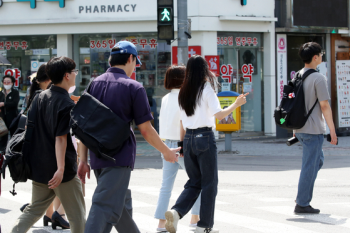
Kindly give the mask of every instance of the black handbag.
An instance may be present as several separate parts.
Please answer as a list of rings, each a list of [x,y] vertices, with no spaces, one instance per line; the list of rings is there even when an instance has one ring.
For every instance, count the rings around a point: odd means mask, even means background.
[[[10,172],[11,177],[14,182],[13,189],[12,193],[10,190],[10,192],[13,196],[17,194],[15,191],[15,184],[21,182],[26,182],[30,177],[31,172],[28,163],[28,153],[30,153],[31,142],[33,133],[35,126],[35,121],[37,113],[38,107],[38,95],[33,101],[30,109],[28,113],[27,127],[26,129],[18,128],[13,135],[9,141],[6,148],[6,152],[4,156],[4,162],[1,170],[4,180],[5,176],[6,167],[8,167]]]
[[[72,129],[72,133],[88,148],[95,153],[98,158],[101,158],[115,162],[114,155],[119,152],[125,142],[130,136],[131,129],[130,128],[130,123],[123,120],[117,115],[113,111],[91,95],[89,93],[91,82],[86,92],[82,95],[77,103],[71,111],[71,120],[70,125]]]

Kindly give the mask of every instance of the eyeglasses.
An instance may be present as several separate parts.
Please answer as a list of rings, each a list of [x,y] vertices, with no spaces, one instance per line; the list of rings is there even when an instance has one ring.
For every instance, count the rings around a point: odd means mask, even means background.
[[[325,55],[325,51],[323,51],[325,50],[321,51],[320,56],[321,56]]]
[[[3,82],[4,85],[8,85],[13,83],[12,82]]]
[[[78,69],[75,69],[70,72],[70,73],[74,72],[77,76],[79,71]]]

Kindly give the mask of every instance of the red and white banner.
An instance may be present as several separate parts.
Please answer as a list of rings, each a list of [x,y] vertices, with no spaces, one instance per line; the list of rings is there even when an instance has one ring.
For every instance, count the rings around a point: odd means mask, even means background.
[[[205,59],[208,63],[210,71],[212,71],[215,75],[219,75],[220,74],[219,69],[220,65],[220,61],[219,56],[205,56]]]
[[[21,76],[21,71],[17,68],[13,68],[15,69],[9,69],[5,70],[4,74],[7,75],[13,76],[14,77],[16,81],[15,80],[15,85],[13,86],[18,87],[19,85],[19,79]]]
[[[287,36],[284,34],[277,34],[277,62],[277,99],[278,104],[279,104],[283,97],[283,89],[284,85],[287,85]]]
[[[201,46],[188,46],[188,54],[189,58],[194,55],[201,55]],[[177,46],[173,46],[172,49],[172,64],[176,64],[177,66],[178,62],[178,51]]]

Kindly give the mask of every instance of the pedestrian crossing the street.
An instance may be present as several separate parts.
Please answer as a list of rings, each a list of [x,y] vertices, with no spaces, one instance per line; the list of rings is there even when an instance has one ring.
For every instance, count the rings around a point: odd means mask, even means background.
[[[294,215],[293,211],[294,209],[293,200],[289,198],[273,197],[261,197],[254,200],[254,196],[245,195],[244,190],[234,190],[224,189],[219,191],[216,205],[215,220],[215,227],[219,228],[223,233],[235,232],[288,233],[313,233],[320,232],[309,227],[308,224],[324,224],[326,229],[334,229],[334,232],[350,232],[350,217],[323,213],[316,215]],[[134,210],[133,217],[140,229],[142,233],[154,233],[159,221],[153,217],[155,210],[157,197],[159,193],[159,187],[152,186],[130,185],[133,195],[133,204]],[[12,196],[7,190],[3,190],[0,200],[0,221],[3,232],[7,232],[16,219],[20,214],[19,207],[24,204],[30,202],[31,198],[31,193],[27,190],[21,190],[17,189],[18,195]],[[255,209],[255,214],[249,214],[237,206],[236,201],[245,196],[252,199],[251,202],[255,204],[260,202],[262,206],[250,206],[246,208]],[[32,233],[60,232],[69,233],[71,230],[53,230],[49,227],[44,227],[41,218],[32,228],[29,232]],[[190,233],[195,230],[188,226],[190,219],[190,213],[180,221],[178,228],[179,233]],[[86,198],[87,214],[89,211],[94,190],[93,188],[86,188]],[[180,193],[182,187],[176,187],[172,196],[170,205],[173,204]],[[346,202],[340,203],[325,203],[325,205],[334,206],[339,206],[350,209],[350,203]],[[224,196],[231,195],[235,197],[228,201]],[[7,225],[8,221],[12,224]],[[300,224],[292,224],[298,222]],[[112,232],[116,232],[115,228]],[[149,201],[151,197],[152,201]]]

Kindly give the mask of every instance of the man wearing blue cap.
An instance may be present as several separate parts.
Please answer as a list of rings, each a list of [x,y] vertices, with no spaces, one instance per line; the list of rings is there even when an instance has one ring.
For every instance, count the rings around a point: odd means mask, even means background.
[[[162,141],[150,122],[153,119],[145,90],[140,83],[130,78],[135,68],[136,64],[142,64],[137,56],[137,50],[134,44],[126,41],[120,41],[114,47],[109,58],[110,68],[102,75],[98,77],[91,83],[90,90],[90,94],[108,107],[116,114],[124,120],[131,123],[134,120],[144,138],[153,146],[162,153],[167,161],[172,162],[178,161],[176,153],[180,148],[174,149],[169,149]],[[116,163],[106,160],[100,159],[90,150],[90,163],[97,179],[97,186],[92,200],[92,204],[85,228],[85,233],[109,233],[114,225],[119,233],[138,233],[140,232],[132,217],[132,210],[131,191],[128,189],[131,173],[134,167],[136,152],[136,140],[132,131],[129,139],[125,141],[122,148],[114,157]],[[78,170],[78,176],[85,184],[85,175],[90,173],[90,168],[87,162],[87,149],[83,144],[79,151],[81,160]]]

